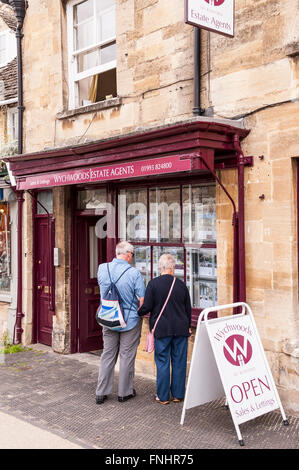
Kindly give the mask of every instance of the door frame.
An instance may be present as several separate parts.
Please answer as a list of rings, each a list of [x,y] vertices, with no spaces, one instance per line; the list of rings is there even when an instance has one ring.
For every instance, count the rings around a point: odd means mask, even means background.
[[[78,211],[73,215],[72,220],[72,234],[73,232],[71,247],[72,256],[71,267],[71,317],[70,322],[71,332],[70,337],[71,337],[70,352],[73,353],[79,352],[80,348],[80,340],[79,317],[79,288],[78,290],[79,282],[79,255],[78,251],[79,243],[78,244],[79,238],[78,232],[76,228],[79,220],[83,218],[87,220],[89,218],[93,218],[97,215],[94,210],[89,210],[85,211]],[[107,248],[107,241],[106,246]]]
[[[97,217],[96,210],[91,209],[83,210],[77,210],[76,206],[78,190],[76,186],[72,186],[71,203],[71,259],[70,263],[71,273],[71,278],[70,282],[71,288],[70,305],[71,305],[70,328],[70,353],[77,353],[79,350],[79,314],[78,303],[79,299],[78,292],[78,273],[79,267],[78,250],[78,236],[76,228],[78,218],[87,217]],[[106,237],[106,248],[107,260],[113,259],[115,251],[116,239]],[[107,200],[113,204],[116,192],[116,191],[113,185],[107,183],[104,185],[107,189]],[[90,185],[79,188],[82,189],[93,189],[96,185]]]
[[[55,316],[55,271],[53,261],[53,251],[55,244],[55,219],[52,214],[37,214],[37,191],[31,192],[28,191],[32,197],[32,238],[33,242],[32,251],[32,338],[31,342],[34,344],[38,342],[38,324],[39,320],[38,315],[38,308],[37,301],[38,303],[37,288],[37,272],[36,268],[37,258],[37,247],[38,241],[37,224],[37,220],[42,218],[44,219],[48,219],[48,224],[50,224],[51,252],[49,258],[49,264],[50,268],[49,273],[49,282],[51,289],[51,299],[52,315]]]

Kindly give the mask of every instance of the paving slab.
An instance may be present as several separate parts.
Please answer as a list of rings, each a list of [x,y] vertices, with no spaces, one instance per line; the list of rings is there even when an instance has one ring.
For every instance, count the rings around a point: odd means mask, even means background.
[[[95,392],[100,357],[89,353],[69,355],[62,355],[40,345],[35,345],[31,350],[5,356],[4,361],[0,362],[0,412],[16,418],[68,441],[63,443],[87,449],[177,449],[183,450],[198,449],[299,449],[299,417],[287,416],[290,426],[284,426],[280,412],[275,411],[259,417],[240,426],[245,446],[240,448],[230,413],[224,406],[225,402],[221,399],[186,411],[184,425],[180,426],[180,421],[183,403],[173,403],[163,406],[154,401],[155,381],[142,375],[135,375],[136,398],[120,404],[117,399],[117,385],[115,381],[115,392],[101,405],[95,404]],[[53,441],[53,448],[59,448],[60,443]],[[0,429],[0,439],[4,432],[3,425]]]

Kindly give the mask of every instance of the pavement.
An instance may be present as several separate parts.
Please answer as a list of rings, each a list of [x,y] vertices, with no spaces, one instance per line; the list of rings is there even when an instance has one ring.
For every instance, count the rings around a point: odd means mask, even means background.
[[[117,399],[117,372],[115,378],[115,392],[101,405],[95,404],[95,393],[100,357],[90,353],[67,355],[61,355],[42,345],[36,344],[28,351],[2,356],[0,363],[0,449],[81,449],[106,450],[105,458],[116,458],[112,450],[124,450],[134,452],[145,450],[159,454],[159,451],[179,452],[191,459],[194,452],[200,449],[243,449],[299,449],[299,417],[287,415],[289,426],[284,426],[280,411],[274,411],[242,424],[240,428],[245,446],[240,447],[230,413],[225,407],[224,399],[215,401],[187,410],[183,427],[180,422],[183,403],[173,403],[163,406],[154,401],[155,381],[142,375],[135,375],[136,398],[120,404]],[[107,462],[117,464],[121,462]]]

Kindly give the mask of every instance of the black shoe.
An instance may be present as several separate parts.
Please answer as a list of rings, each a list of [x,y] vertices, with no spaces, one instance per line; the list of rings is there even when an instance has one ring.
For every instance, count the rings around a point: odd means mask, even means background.
[[[102,395],[104,396],[96,396],[96,404],[103,404],[106,399],[107,399],[107,395]]]
[[[123,396],[125,397],[118,396],[118,401],[120,402],[124,402],[130,399],[135,397],[136,396],[136,392],[134,388],[133,390],[133,394],[127,395],[129,396]]]

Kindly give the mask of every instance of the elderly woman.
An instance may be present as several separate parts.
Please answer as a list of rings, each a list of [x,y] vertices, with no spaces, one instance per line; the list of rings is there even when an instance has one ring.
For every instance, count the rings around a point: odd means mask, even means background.
[[[170,296],[163,312],[158,322],[154,333],[155,341],[155,360],[157,371],[156,389],[157,393],[156,400],[163,405],[168,404],[170,399],[170,392],[174,402],[179,402],[184,399],[185,389],[188,340],[190,334],[191,312],[191,305],[189,292],[185,284],[181,280],[176,279]],[[163,254],[159,260],[159,268],[161,275],[151,280],[147,286],[143,306],[139,309],[138,314],[142,316],[150,312],[150,317],[149,322],[151,331],[157,319],[170,291],[174,278],[175,258],[169,254]],[[171,366],[171,380],[170,377],[170,364]]]

